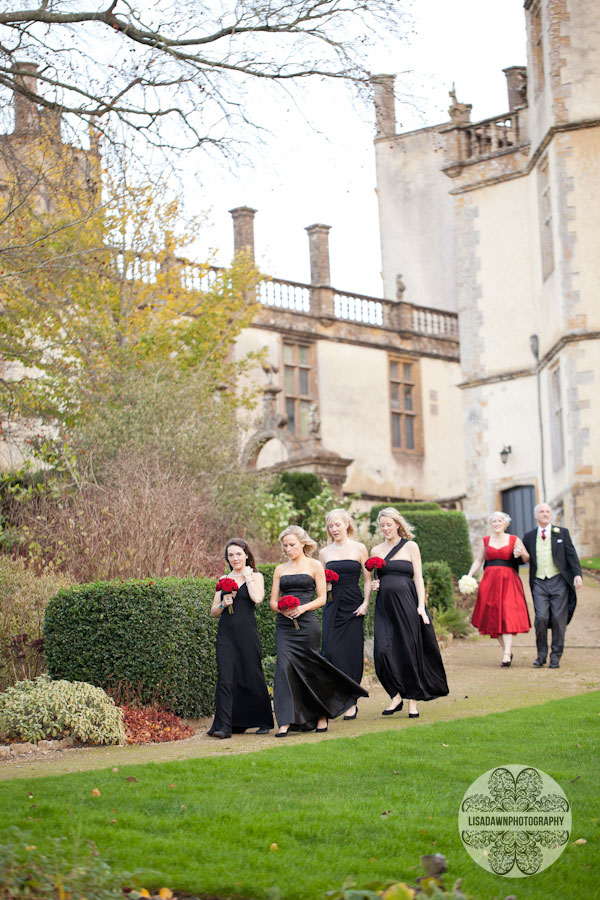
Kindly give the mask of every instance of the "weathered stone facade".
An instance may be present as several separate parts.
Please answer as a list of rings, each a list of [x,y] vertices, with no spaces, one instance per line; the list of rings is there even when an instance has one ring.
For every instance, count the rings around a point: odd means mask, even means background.
[[[404,135],[390,135],[389,80],[379,80],[375,91],[387,90],[387,106],[376,103],[378,117],[385,111],[386,135],[379,127],[376,144],[384,277],[389,283],[401,270],[413,303],[433,304],[441,273],[455,273],[445,289],[444,308],[457,310],[460,329],[466,484],[465,508],[475,534],[483,532],[486,515],[495,508],[510,508],[520,498],[547,499],[572,531],[582,554],[600,552],[600,530],[594,508],[600,492],[600,402],[597,385],[600,362],[600,256],[597,251],[600,227],[600,17],[593,4],[580,0],[525,0],[529,66],[506,68],[509,112],[476,124],[470,122],[470,107],[452,96],[450,122]],[[436,273],[417,271],[411,283],[404,254],[426,242]],[[439,222],[414,229],[415,211],[426,205],[444,218],[444,234],[440,234]],[[425,189],[413,173],[430,172]],[[445,263],[450,245],[454,264]],[[404,234],[408,222],[413,234]]]

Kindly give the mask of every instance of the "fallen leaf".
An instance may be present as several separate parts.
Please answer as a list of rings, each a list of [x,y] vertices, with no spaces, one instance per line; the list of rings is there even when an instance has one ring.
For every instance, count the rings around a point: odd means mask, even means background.
[[[150,896],[150,894],[148,890],[144,888],[143,888],[139,891],[139,895],[142,897],[149,898]]]
[[[34,845],[25,845],[25,850],[29,852],[34,851],[36,848],[36,846]]]
[[[449,745],[445,743],[442,742],[442,746],[445,747],[449,747]]]
[[[93,797],[97,797],[101,796],[101,792],[96,788],[94,788],[91,793],[91,794]]]
[[[394,769],[393,774],[396,775],[400,774],[399,771],[395,770]]]
[[[581,775],[579,775],[574,778],[570,780],[570,783],[572,783],[576,781],[581,778]]]
[[[583,845],[587,844],[587,840],[583,838],[580,838],[576,840],[573,842],[577,845]]]
[[[173,783],[172,783],[167,786],[171,789],[175,788],[175,784]]]
[[[386,817],[390,815],[392,811],[390,810],[386,810],[381,813],[382,818],[383,817]]]
[[[126,781],[131,782],[138,782],[138,780],[136,777],[132,776],[127,776],[125,779]]]
[[[173,896],[173,892],[167,887],[163,887],[159,890],[158,894],[161,900],[172,900]]]
[[[112,770],[113,773],[117,773],[119,771],[118,767],[113,767]]]
[[[279,849],[277,843],[274,842],[270,845],[269,849],[272,851],[276,851]]]
[[[117,822],[117,820],[115,819],[111,819],[110,822],[110,824],[116,824]]]

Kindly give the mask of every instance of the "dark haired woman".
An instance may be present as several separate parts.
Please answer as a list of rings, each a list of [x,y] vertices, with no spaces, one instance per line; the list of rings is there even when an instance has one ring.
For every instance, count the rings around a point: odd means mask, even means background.
[[[215,718],[207,734],[217,738],[230,738],[232,732],[239,733],[251,727],[258,727],[257,734],[266,734],[273,726],[272,710],[261,662],[261,645],[255,617],[255,607],[264,600],[264,578],[258,571],[249,545],[242,539],[235,538],[228,541],[225,550],[225,559],[230,568],[229,576],[239,585],[236,593],[226,594],[216,591],[210,612],[212,616],[220,618],[216,646],[216,653],[218,674],[215,701]]]

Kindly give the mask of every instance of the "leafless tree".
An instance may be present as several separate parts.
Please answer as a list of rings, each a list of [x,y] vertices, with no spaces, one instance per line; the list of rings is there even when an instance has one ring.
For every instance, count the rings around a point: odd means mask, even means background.
[[[159,0],[137,3],[124,0],[41,0],[35,9],[21,0],[8,0],[0,13],[0,87],[51,112],[58,111],[104,130],[111,121],[141,134],[159,147],[193,148],[205,142],[225,146],[231,120],[254,124],[246,93],[252,82],[290,84],[310,77],[345,80],[358,87],[369,84],[365,52],[370,43],[403,31],[403,0]],[[41,96],[36,96],[31,64],[36,64]]]

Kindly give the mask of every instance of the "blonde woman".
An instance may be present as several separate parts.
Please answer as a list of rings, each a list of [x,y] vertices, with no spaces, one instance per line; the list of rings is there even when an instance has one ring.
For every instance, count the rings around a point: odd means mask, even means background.
[[[363,688],[319,654],[320,628],[316,610],[326,603],[326,581],[322,564],[311,557],[317,545],[301,527],[292,525],[285,529],[278,538],[288,561],[275,569],[270,603],[272,611],[277,613],[276,630],[276,646],[277,658],[274,679],[274,709],[279,729],[275,736],[284,737],[292,730],[326,732],[328,727],[328,719],[341,715],[358,696],[369,696]],[[292,595],[300,601],[298,607],[279,610],[278,603],[281,597]]]
[[[329,543],[320,551],[319,558],[325,568],[336,573],[339,579],[332,582],[322,617],[322,655],[358,683],[362,680],[364,659],[364,617],[368,609],[371,590],[371,574],[364,566],[368,555],[365,545],[356,540],[356,528],[346,510],[338,508],[328,513],[325,520]],[[356,698],[344,716],[345,721],[357,718],[358,708]],[[364,599],[360,592],[359,583],[361,571],[364,577]]]
[[[388,716],[400,711],[407,699],[409,718],[417,718],[419,714],[416,704],[418,700],[426,701],[448,695],[448,689],[445,672],[434,630],[425,607],[425,593],[420,552],[409,525],[395,507],[381,509],[377,519],[384,541],[372,549],[371,555],[385,559],[385,566],[379,570],[380,581],[374,621],[374,651],[376,674],[392,700],[382,714]]]
[[[507,668],[511,666],[513,656],[512,643],[514,634],[528,632],[531,626],[522,583],[518,573],[519,564],[529,562],[530,556],[519,537],[505,533],[511,519],[505,512],[496,511],[488,518],[491,534],[482,539],[478,553],[468,573],[470,577],[484,565],[484,574],[479,587],[472,622],[479,632],[498,639],[503,651],[500,667]]]

